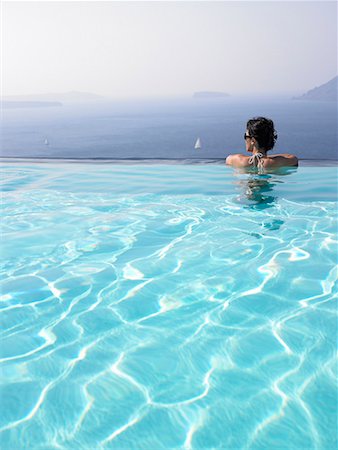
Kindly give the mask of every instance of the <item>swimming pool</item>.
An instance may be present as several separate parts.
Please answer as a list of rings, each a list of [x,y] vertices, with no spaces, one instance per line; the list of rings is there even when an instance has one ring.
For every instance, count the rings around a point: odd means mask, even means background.
[[[1,445],[3,449],[163,449],[170,448],[283,449],[332,449],[337,447],[336,343],[337,339],[337,167],[301,167],[280,173],[260,175],[236,172],[222,165],[160,165],[29,163],[3,163],[2,187],[3,191],[1,317]]]

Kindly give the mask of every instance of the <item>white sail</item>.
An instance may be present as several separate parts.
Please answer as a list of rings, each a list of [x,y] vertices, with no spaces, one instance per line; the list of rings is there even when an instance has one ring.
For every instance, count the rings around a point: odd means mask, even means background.
[[[47,138],[46,138],[44,142],[45,145],[49,145],[49,142]]]
[[[201,147],[201,143],[200,138],[197,138],[195,145],[194,149],[195,148],[196,149],[200,149]]]

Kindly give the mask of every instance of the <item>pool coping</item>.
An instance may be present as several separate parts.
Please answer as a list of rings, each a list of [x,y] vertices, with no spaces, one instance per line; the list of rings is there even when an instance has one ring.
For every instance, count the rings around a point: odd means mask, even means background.
[[[224,164],[225,158],[183,158],[179,159],[159,158],[93,158],[89,159],[81,158],[48,158],[40,157],[36,158],[8,157],[0,156],[0,162],[3,163],[63,163],[106,164],[125,164],[130,165],[145,164],[154,165],[158,164],[179,165],[192,165],[196,164],[201,165],[220,165]],[[306,159],[299,159],[299,166],[331,167],[338,167],[338,160],[328,160]]]

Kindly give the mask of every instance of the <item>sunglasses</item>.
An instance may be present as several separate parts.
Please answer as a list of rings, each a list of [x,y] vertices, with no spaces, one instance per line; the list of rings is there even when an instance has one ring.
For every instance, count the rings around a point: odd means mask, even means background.
[[[252,137],[251,135],[246,135],[248,134],[244,133],[244,140],[245,140]]]

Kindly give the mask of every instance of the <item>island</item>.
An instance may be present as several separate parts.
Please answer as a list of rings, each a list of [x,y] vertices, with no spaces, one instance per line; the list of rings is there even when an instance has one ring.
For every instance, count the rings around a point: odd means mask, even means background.
[[[43,106],[47,106],[46,103],[54,103],[67,102],[71,103],[100,101],[105,100],[105,97],[95,94],[86,92],[70,91],[71,92],[55,93],[36,94],[26,95],[19,95],[3,96],[2,99],[3,102],[19,102],[42,103],[46,104]],[[57,106],[55,105],[48,105],[51,106]]]
[[[193,98],[200,99],[213,99],[226,98],[230,96],[228,93],[213,91],[199,91],[201,92],[196,92],[193,94]]]
[[[338,76],[337,76],[326,83],[312,89],[302,95],[298,97],[293,97],[293,100],[317,101],[337,101],[337,96]]]
[[[6,101],[8,100],[2,101],[1,99],[1,106],[3,109],[20,108],[31,108],[52,107],[58,107],[62,106],[62,103],[60,102],[37,101]]]

